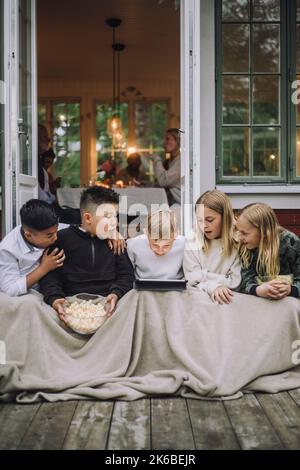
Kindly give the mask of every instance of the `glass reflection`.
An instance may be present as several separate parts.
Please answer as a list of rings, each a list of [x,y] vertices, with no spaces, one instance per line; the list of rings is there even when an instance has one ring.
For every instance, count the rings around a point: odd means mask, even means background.
[[[227,76],[223,78],[223,124],[249,124],[249,78],[247,77]]]
[[[223,27],[223,72],[229,72],[233,73],[238,72],[249,72],[249,25],[228,25],[224,24]]]
[[[275,25],[257,24],[253,26],[253,72],[278,73],[280,72],[280,57],[279,53],[280,47],[280,25]]]
[[[224,21],[249,21],[249,16],[250,4],[249,0],[223,0],[222,5],[222,17]]]
[[[254,76],[253,79],[253,124],[279,124],[279,78],[270,76]]]
[[[257,128],[253,129],[253,176],[279,176],[280,163],[279,128]]]
[[[222,143],[223,153],[223,176],[249,176],[249,128],[227,127],[223,129]]]
[[[280,21],[280,0],[253,0],[253,21]]]

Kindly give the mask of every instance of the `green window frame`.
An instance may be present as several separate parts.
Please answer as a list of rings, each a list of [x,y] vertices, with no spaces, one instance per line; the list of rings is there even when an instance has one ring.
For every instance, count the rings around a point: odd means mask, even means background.
[[[249,7],[249,16],[246,22],[244,18],[228,19],[222,17],[223,3],[231,3],[227,0],[215,0],[216,29],[216,158],[217,184],[238,184],[249,183],[266,185],[300,183],[300,105],[295,105],[292,101],[292,96],[295,91],[295,79],[299,80],[299,90],[300,88],[300,32],[300,0],[280,0],[280,19],[264,21],[254,17],[255,10],[259,4],[266,8],[266,3],[272,4],[272,0],[245,0],[235,1],[235,7],[242,4]],[[280,48],[279,52],[280,64],[278,71],[260,71],[255,69],[253,57],[257,52],[253,45],[254,29],[262,25],[273,26],[279,25],[280,33],[279,40]],[[249,52],[249,64],[248,69],[233,72],[226,70],[223,49],[223,36],[231,25],[233,29],[246,24],[249,29],[249,41],[245,47]],[[256,122],[255,114],[258,101],[254,104],[255,98],[253,92],[255,84],[262,80],[274,80],[274,77],[279,77],[278,122],[266,123]],[[280,136],[278,151],[278,173],[260,174],[255,165],[263,160],[256,157],[254,150],[255,136],[264,133],[267,128],[278,129]],[[235,123],[226,121],[224,117],[227,108],[224,104],[224,95],[226,99],[226,79],[233,87],[246,79],[249,81],[248,98],[244,92],[244,100],[248,100],[249,121]],[[229,155],[235,154],[230,149],[230,142],[239,141],[244,134],[248,135],[248,142],[244,136],[244,147],[239,153],[246,162],[244,148],[249,149],[249,171],[241,165],[236,173],[228,171],[229,165],[225,162]],[[269,149],[270,157],[276,158]],[[238,63],[240,57],[236,54]],[[298,94],[300,99],[300,90]]]

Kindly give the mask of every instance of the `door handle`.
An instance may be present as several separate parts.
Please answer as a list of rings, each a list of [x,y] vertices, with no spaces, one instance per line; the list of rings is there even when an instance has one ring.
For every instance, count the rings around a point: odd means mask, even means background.
[[[25,142],[26,147],[29,147],[29,137],[28,133],[24,130],[22,130],[25,125],[24,122],[23,118],[19,118],[17,121],[18,125],[18,136],[20,137],[24,135],[25,137],[26,135],[26,144]]]

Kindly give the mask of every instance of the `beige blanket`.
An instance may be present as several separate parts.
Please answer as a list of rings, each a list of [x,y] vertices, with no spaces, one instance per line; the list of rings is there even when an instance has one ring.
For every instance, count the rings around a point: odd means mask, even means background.
[[[25,403],[44,399],[50,401],[78,399],[102,399],[134,400],[145,396],[172,395],[204,399],[237,398],[245,391],[259,390],[273,393],[279,391],[300,387],[300,367],[295,367],[292,358],[294,341],[300,339],[300,300],[289,298],[275,302],[241,294],[235,294],[233,303],[228,306],[214,305],[207,294],[193,290],[182,293],[174,292],[159,293],[139,292],[132,290],[121,300],[114,315],[92,337],[78,335],[63,327],[54,310],[32,295],[12,299],[0,293],[0,341],[6,345],[6,365],[0,365],[0,400],[14,400]]]

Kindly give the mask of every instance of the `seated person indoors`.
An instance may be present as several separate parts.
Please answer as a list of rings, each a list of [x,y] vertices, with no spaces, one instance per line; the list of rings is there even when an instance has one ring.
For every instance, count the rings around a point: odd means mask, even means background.
[[[0,243],[0,291],[5,293],[10,296],[19,296],[28,293],[29,288],[38,289],[38,283],[42,277],[52,270],[62,266],[65,257],[63,251],[57,249],[49,253],[48,248],[57,240],[58,219],[53,208],[45,202],[33,199],[22,206],[20,213],[21,225],[12,230]]]
[[[142,168],[142,162],[140,154],[136,153],[131,153],[127,158],[127,167],[120,170],[114,178],[116,183],[119,179],[126,185],[131,185],[140,186],[143,181],[147,180],[147,177],[145,173]]]
[[[150,214],[147,219],[146,225],[145,234],[128,240],[127,245],[128,254],[134,268],[136,277],[143,279],[169,280],[174,279],[181,279],[183,276],[182,266],[185,243],[185,237],[178,235],[176,221],[174,212],[169,210],[159,210]]]
[[[56,203],[56,191],[59,186],[61,178],[54,179],[50,171],[56,157],[54,151],[50,148],[39,156],[39,161],[38,178],[39,184],[38,191],[39,199],[47,202],[50,204]]]
[[[127,253],[115,254],[109,247],[108,238],[114,238],[117,230],[117,220],[119,196],[112,190],[95,186],[87,189],[81,194],[80,208],[82,221],[80,226],[72,226],[59,232],[55,247],[64,251],[66,258],[63,266],[50,273],[42,279],[40,286],[45,302],[52,306],[58,313],[60,318],[64,319],[63,305],[66,301],[65,298],[80,293],[98,294],[106,297],[107,311],[108,316],[112,314],[119,299],[125,294],[132,289],[134,276],[132,266],[128,257]]]

